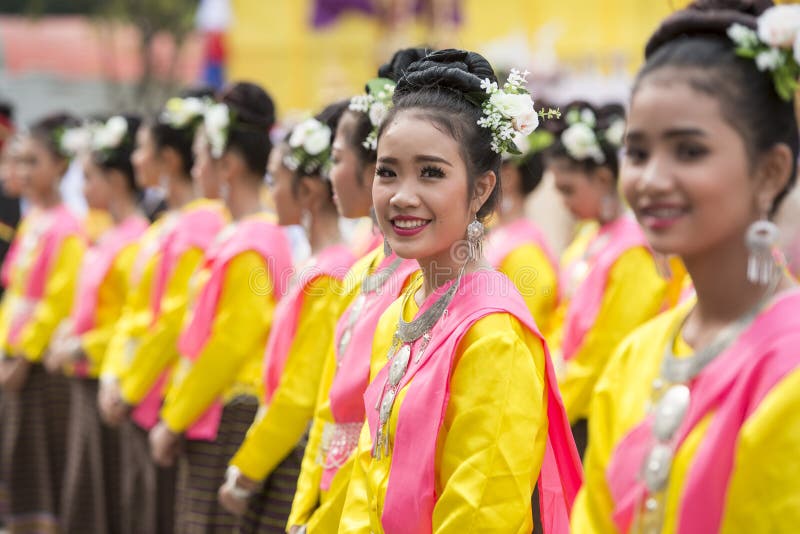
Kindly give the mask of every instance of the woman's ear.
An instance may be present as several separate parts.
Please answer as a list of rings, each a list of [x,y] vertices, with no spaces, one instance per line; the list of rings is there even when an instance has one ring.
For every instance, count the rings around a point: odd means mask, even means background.
[[[183,162],[181,157],[175,149],[167,146],[160,149],[159,154],[159,158],[163,166],[167,171],[171,175],[177,174],[182,175],[183,171],[182,166]]]
[[[473,194],[471,205],[471,210],[473,213],[477,213],[487,200],[498,184],[497,177],[494,171],[488,171],[476,179]]]
[[[756,199],[759,215],[767,215],[772,207],[778,194],[785,189],[791,178],[793,159],[791,149],[784,143],[778,143],[761,156],[756,171]]]
[[[591,171],[591,177],[593,181],[603,188],[610,190],[615,190],[617,186],[615,177],[609,168],[605,166],[600,166]]]

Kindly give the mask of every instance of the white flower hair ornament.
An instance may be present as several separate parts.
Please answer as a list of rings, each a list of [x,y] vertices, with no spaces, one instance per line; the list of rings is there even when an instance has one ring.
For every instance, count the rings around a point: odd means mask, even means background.
[[[101,159],[108,159],[114,151],[120,148],[128,137],[132,136],[136,132],[129,132],[128,121],[122,116],[111,116],[105,123],[97,123],[91,124],[86,127],[90,133],[90,138],[89,149],[100,156]],[[76,145],[82,141],[80,138],[81,134],[76,133],[74,138],[69,141],[75,141]]]
[[[516,69],[512,69],[505,84],[500,88],[497,83],[487,78],[482,81],[480,86],[484,92],[478,105],[482,108],[483,116],[476,122],[480,126],[490,130],[492,139],[491,145],[492,150],[499,154],[506,153],[519,156],[521,152],[515,141],[519,135],[527,137],[539,126],[539,119],[560,118],[560,110],[541,110],[537,112],[534,108],[534,102],[528,90],[526,77],[528,72],[521,72]]]
[[[159,122],[168,126],[174,129],[184,129],[188,127],[196,125],[199,121],[203,119],[205,113],[212,103],[210,99],[191,97],[184,98],[174,97],[167,101],[159,117]]]
[[[223,103],[214,103],[207,107],[203,115],[203,122],[206,136],[208,140],[212,157],[219,158],[224,154],[227,145],[230,129],[234,119],[233,115],[229,107]]]
[[[98,125],[87,123],[80,126],[61,128],[55,132],[55,139],[58,152],[65,158],[70,159],[91,149],[94,129],[98,129]]]
[[[378,132],[392,106],[392,99],[397,82],[387,78],[375,78],[367,82],[366,87],[366,93],[353,97],[350,102],[349,107],[350,110],[363,113],[369,117],[372,128],[370,132],[362,142],[362,146],[369,150],[375,151],[377,148],[377,138]]]
[[[736,46],[736,54],[741,57],[754,60],[759,70],[770,72],[777,93],[785,101],[791,101],[798,87],[798,78],[800,78],[800,5],[778,5],[768,9],[757,19],[757,30],[735,22],[728,28],[727,34]]]
[[[319,173],[324,174],[329,166],[331,150],[331,130],[329,126],[314,118],[309,118],[294,127],[288,141],[290,151],[283,159],[283,164],[289,169],[295,172],[299,171],[307,175]]]
[[[606,158],[601,146],[595,127],[597,123],[594,113],[589,108],[579,109],[575,108],[569,111],[566,116],[566,122],[569,126],[561,133],[561,141],[570,156],[579,161],[591,159],[598,165],[605,163]]]

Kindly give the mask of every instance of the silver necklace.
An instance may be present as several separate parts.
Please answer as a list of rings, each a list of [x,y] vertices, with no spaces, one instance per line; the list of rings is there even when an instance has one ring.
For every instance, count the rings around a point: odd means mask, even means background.
[[[402,313],[406,306],[409,297],[417,291],[409,290],[405,295],[401,305],[397,328],[393,337],[387,356],[389,360],[389,372],[383,387],[383,392],[375,407],[379,414],[379,422],[374,441],[372,453],[374,457],[378,459],[389,454],[388,423],[398,391],[399,384],[407,372],[412,354],[412,345],[422,337],[415,360],[420,360],[430,341],[432,327],[444,316],[458,289],[464,272],[463,268],[458,277],[448,289],[422,314],[410,322],[403,321]]]
[[[361,315],[364,310],[367,295],[378,291],[396,271],[402,262],[402,258],[396,258],[388,267],[370,275],[368,272],[363,278],[358,296],[351,307],[346,326],[339,341],[337,359],[337,370],[341,365],[342,359],[349,345],[352,338],[352,332]]]
[[[675,434],[682,424],[688,412],[691,400],[691,391],[688,384],[719,355],[723,352],[745,331],[767,304],[774,293],[776,282],[756,304],[733,322],[722,329],[706,347],[696,351],[693,356],[686,358],[677,358],[673,348],[689,314],[680,323],[671,335],[665,348],[660,377],[656,378],[653,383],[653,396],[661,394],[652,409],[653,419],[652,434],[656,442],[646,457],[641,470],[641,475],[648,492],[644,505],[644,514],[637,517],[640,532],[659,532],[663,521],[664,490],[666,489],[675,453]]]

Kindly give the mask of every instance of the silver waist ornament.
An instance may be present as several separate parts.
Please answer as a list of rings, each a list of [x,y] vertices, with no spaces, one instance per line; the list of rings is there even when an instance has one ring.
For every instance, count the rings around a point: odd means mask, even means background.
[[[733,322],[721,330],[707,346],[696,351],[692,357],[678,358],[672,350],[685,320],[681,322],[669,338],[661,365],[661,374],[652,383],[654,402],[650,410],[653,416],[653,433],[654,443],[641,466],[640,479],[644,482],[647,492],[643,502],[637,503],[632,532],[638,534],[659,534],[662,530],[667,487],[677,445],[677,432],[688,414],[691,401],[691,390],[689,384],[702,370],[731,345],[756,318],[775,292],[771,289],[749,310]]]
[[[409,297],[416,291],[407,291],[402,303],[397,327],[387,354],[389,371],[382,393],[375,407],[379,415],[379,423],[375,434],[372,452],[372,456],[377,459],[389,454],[388,423],[398,392],[399,386],[408,369],[412,355],[412,346],[417,340],[422,339],[417,349],[415,361],[419,361],[431,340],[431,329],[446,313],[447,308],[452,301],[460,285],[463,271],[450,287],[423,313],[411,322],[403,321],[402,314]]]
[[[368,274],[363,278],[359,294],[351,307],[346,326],[339,341],[337,355],[337,369],[341,366],[341,362],[352,338],[352,332],[362,313],[363,313],[367,295],[374,293],[381,289],[384,285],[399,267],[402,262],[402,258],[396,258],[389,266],[371,275]]]

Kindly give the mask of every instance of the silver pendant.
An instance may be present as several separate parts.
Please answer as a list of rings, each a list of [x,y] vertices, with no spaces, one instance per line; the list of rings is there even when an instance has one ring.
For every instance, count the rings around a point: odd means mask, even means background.
[[[643,473],[645,483],[650,493],[655,493],[662,490],[666,485],[672,465],[673,453],[670,446],[663,444],[657,444],[650,452],[646,459]]]
[[[655,407],[654,415],[653,432],[656,438],[660,441],[665,442],[671,439],[683,421],[690,404],[691,394],[689,388],[685,385],[680,384],[669,387],[657,403]]]
[[[351,338],[351,329],[347,328],[343,333],[339,343],[339,356],[342,357],[349,345]]]
[[[390,365],[389,374],[389,382],[391,386],[396,387],[402,379],[407,370],[411,354],[411,346],[405,343],[395,354]]]
[[[394,390],[390,388],[386,392],[381,403],[379,416],[381,425],[385,425],[387,422],[391,413],[396,394]]]

